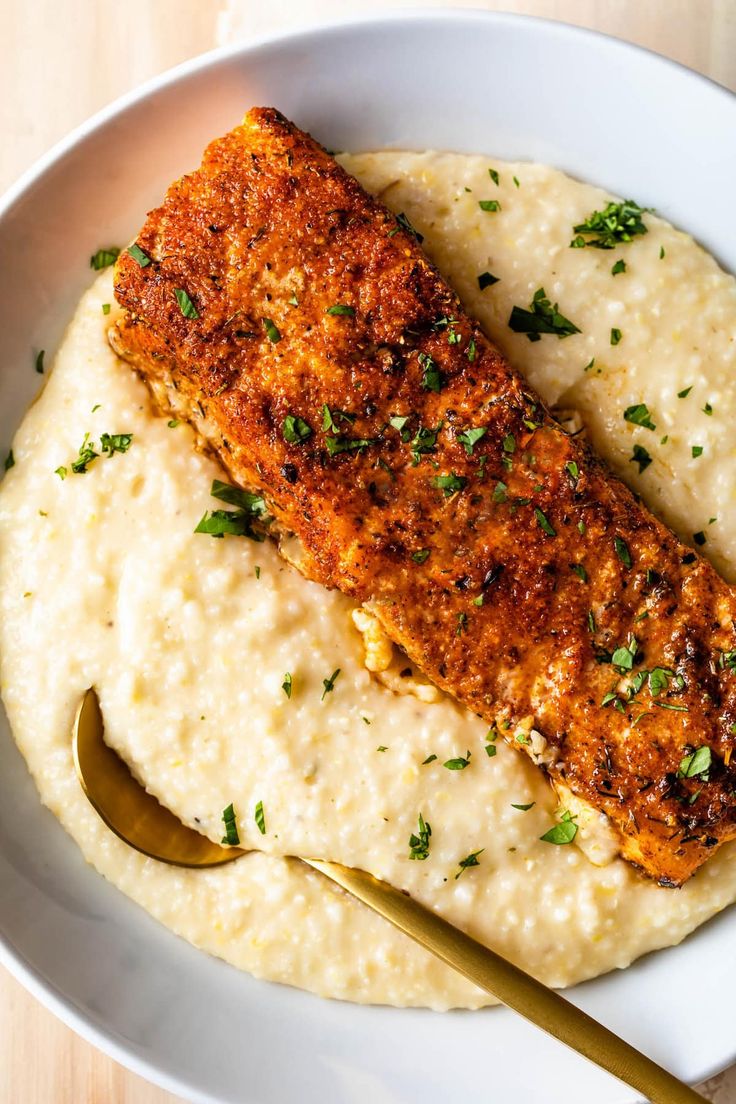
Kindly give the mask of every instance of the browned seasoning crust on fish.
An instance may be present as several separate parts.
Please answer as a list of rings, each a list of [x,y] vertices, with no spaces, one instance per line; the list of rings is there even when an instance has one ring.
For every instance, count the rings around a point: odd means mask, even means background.
[[[279,528],[299,537],[304,574],[369,606],[391,637],[431,679],[528,751],[543,746],[533,729],[546,740],[545,766],[551,776],[611,819],[623,855],[665,885],[681,885],[720,844],[736,835],[736,775],[730,763],[736,722],[736,597],[706,561],[678,541],[586,447],[565,433],[463,308],[403,223],[366,193],[319,145],[273,109],[256,109],[234,131],[209,145],[200,169],[176,182],[136,238],[150,264],[123,251],[116,266],[116,296],[127,312],[112,334],[113,345],[147,380],[160,406],[183,411],[207,438],[237,484],[262,491]]]

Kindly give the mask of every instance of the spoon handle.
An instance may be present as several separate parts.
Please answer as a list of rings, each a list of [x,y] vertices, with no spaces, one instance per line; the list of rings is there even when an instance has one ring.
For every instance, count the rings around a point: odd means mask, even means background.
[[[560,995],[451,924],[403,892],[361,870],[322,860],[304,859],[306,863],[331,879],[464,976],[542,1029],[646,1096],[654,1104],[708,1104],[698,1093]]]

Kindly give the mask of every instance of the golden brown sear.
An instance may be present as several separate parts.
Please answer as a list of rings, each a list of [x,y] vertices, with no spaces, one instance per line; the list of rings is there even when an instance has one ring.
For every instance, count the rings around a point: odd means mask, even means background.
[[[110,336],[115,347],[146,379],[160,407],[183,411],[206,437],[236,484],[263,493],[278,530],[298,537],[300,571],[368,606],[391,637],[429,677],[543,765],[555,783],[607,815],[626,857],[664,885],[681,885],[720,844],[736,835],[736,773],[730,763],[736,729],[736,596],[710,566],[655,519],[585,445],[567,435],[464,309],[424,254],[410,225],[374,200],[317,143],[273,109],[256,109],[232,132],[208,146],[200,169],[176,182],[116,267],[116,296],[127,311]]]

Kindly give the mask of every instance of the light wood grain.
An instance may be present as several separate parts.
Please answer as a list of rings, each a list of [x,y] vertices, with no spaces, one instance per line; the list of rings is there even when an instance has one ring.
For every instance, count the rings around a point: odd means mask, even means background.
[[[397,6],[390,0],[81,0],[0,0],[0,191],[65,133],[106,103],[151,76],[220,42],[233,41],[307,22]],[[174,1104],[175,1098],[134,1076],[81,1040],[30,997],[7,973],[0,968],[0,1104]],[[727,0],[455,0],[463,6],[520,12],[591,27],[657,50],[736,89],[736,1]],[[705,1093],[717,1104],[736,1104],[736,1069],[707,1083]],[[450,0],[403,0],[402,6],[441,6]]]

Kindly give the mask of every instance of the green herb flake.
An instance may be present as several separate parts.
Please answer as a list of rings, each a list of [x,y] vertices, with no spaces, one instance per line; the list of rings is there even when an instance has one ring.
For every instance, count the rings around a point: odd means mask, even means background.
[[[693,385],[691,385],[677,393],[677,398],[683,399],[687,397],[690,393],[692,391]]]
[[[652,431],[656,430],[656,425],[652,422],[649,409],[645,403],[639,403],[627,407],[623,414],[624,420]]]
[[[484,852],[485,848],[482,848],[475,852],[471,853],[459,862],[459,869],[455,876],[456,881],[466,869],[479,866],[478,857]]]
[[[300,306],[296,294],[293,294],[287,301],[289,305],[296,307]]]
[[[486,744],[484,749],[486,753],[489,758],[495,757],[497,753],[497,748],[495,743]]]
[[[474,447],[487,433],[487,427],[479,427],[475,428],[470,428],[458,434],[457,439],[463,446],[468,455],[472,455]]]
[[[463,632],[467,632],[467,623],[468,619],[466,613],[461,612],[457,614],[457,620],[456,635],[461,636]]]
[[[501,206],[499,200],[479,200],[479,208],[485,212],[497,212],[501,210]]]
[[[450,497],[463,489],[467,481],[465,477],[459,476],[454,473],[440,475],[433,478],[432,482],[435,487],[443,491],[445,497]]]
[[[8,452],[4,462],[4,471],[8,471],[15,466],[15,460],[14,455],[12,447]]]
[[[178,419],[172,419],[167,422],[167,428],[173,429],[179,426],[180,422]]]
[[[55,469],[54,473],[57,474],[62,481],[65,480],[68,473],[66,466],[61,466]]]
[[[495,503],[502,503],[507,501],[507,486],[504,482],[498,481],[492,495],[492,498]]]
[[[282,426],[282,434],[286,442],[290,444],[303,444],[312,434],[312,428],[301,417],[289,414],[284,419]]]
[[[401,229],[413,236],[419,245],[425,240],[423,235],[413,227],[408,218],[403,211],[395,216],[396,226],[390,230],[388,236],[393,237]]]
[[[421,765],[427,765],[432,762],[437,760],[437,754],[430,754],[422,763]]]
[[[626,262],[622,259],[618,259],[614,264],[611,270],[611,274],[614,276],[626,272]]]
[[[473,362],[475,361],[477,349],[475,340],[471,337],[468,344],[466,351],[466,356],[469,362]]]
[[[702,455],[704,450],[703,446],[695,445],[691,447],[692,458],[697,458]]]
[[[353,451],[361,451],[375,443],[373,439],[363,438],[351,438],[331,436],[326,436],[325,441],[328,451],[331,456],[344,452]]]
[[[111,310],[111,303],[102,303],[102,311],[103,315],[108,316]]]
[[[702,407],[702,412],[708,416],[712,416],[713,412],[713,408],[711,404],[707,402],[703,408]]]
[[[78,455],[76,460],[71,463],[71,470],[76,474],[82,474],[86,473],[90,465],[99,455],[95,450],[90,441],[90,435],[86,432],[83,442],[78,451]]]
[[[578,828],[569,812],[564,812],[559,823],[555,825],[546,832],[540,838],[541,841],[556,845],[567,845],[572,843],[577,834]]]
[[[557,535],[555,530],[549,522],[542,510],[537,507],[534,510],[534,515],[540,527],[544,533],[551,537],[555,537]]]
[[[174,294],[181,313],[186,319],[195,319],[199,318],[199,313],[186,290],[181,288],[174,288]]]
[[[335,683],[341,671],[338,667],[329,678],[323,680],[323,692],[320,700],[324,700],[327,694],[334,691]]]
[[[570,563],[570,568],[583,582],[588,583],[588,574],[583,564],[577,563]]]
[[[100,271],[109,267],[115,263],[120,253],[120,249],[116,247],[98,249],[90,258],[90,267],[96,271]]]
[[[326,308],[325,313],[329,315],[336,316],[355,317],[355,309],[349,305],[338,303]]]
[[[412,561],[418,564],[422,564],[428,559],[431,549],[425,548],[417,551],[413,553],[411,557]]]
[[[631,242],[635,236],[643,235],[648,232],[648,227],[644,224],[642,216],[648,209],[642,208],[630,198],[619,203],[611,202],[601,211],[595,211],[583,222],[572,227],[576,236],[569,245],[574,248],[592,247],[603,249],[613,249],[619,244]]]
[[[633,453],[629,461],[638,464],[640,475],[652,462],[652,457],[644,447],[636,443],[633,447]]]
[[[529,311],[514,305],[509,318],[508,325],[513,332],[526,334],[530,341],[539,341],[542,334],[554,334],[561,339],[582,331],[558,311],[558,304],[551,305],[542,286],[534,294]]]
[[[499,187],[500,181],[499,173],[494,168],[489,168],[488,171],[491,178],[494,183]]]
[[[622,333],[620,329],[616,328],[611,328],[610,335],[610,345],[615,346],[619,344],[622,338]]]
[[[705,534],[703,531],[699,531],[693,534],[693,540],[696,545],[702,546],[706,543],[707,539]]]
[[[389,424],[398,431],[401,432],[405,427],[409,419],[409,415],[404,416],[391,416],[389,419]]]
[[[565,470],[569,476],[573,483],[577,483],[580,476],[579,465],[574,461],[570,461],[565,464]]]
[[[259,801],[255,807],[254,816],[255,822],[262,836],[266,834],[266,827],[264,810],[262,801]]]
[[[268,522],[265,500],[261,496],[252,494],[240,488],[216,479],[212,483],[210,493],[213,497],[237,509],[230,511],[220,509],[205,513],[193,532],[208,535],[220,539],[226,535],[243,536],[258,542],[265,540],[265,534],[258,530],[253,529],[252,524],[255,520],[260,520],[264,524]]]
[[[469,766],[472,753],[468,750],[465,757],[458,757],[452,758],[444,762],[443,765],[446,769],[454,771],[464,770]]]
[[[537,801],[533,801],[525,804],[519,803],[511,803],[511,807],[519,811],[525,812],[528,811],[535,806],[536,802]]]
[[[263,316],[262,321],[268,340],[272,343],[278,343],[281,339],[282,335],[271,318]]]
[[[660,246],[659,256],[659,260],[664,259],[665,255],[665,250],[664,246]]]
[[[418,359],[419,364],[422,369],[422,377],[420,382],[423,389],[437,393],[441,391],[443,383],[442,375],[438,366],[434,360],[429,354],[419,352]]]
[[[699,777],[707,782],[709,772],[713,764],[713,757],[710,747],[703,746],[694,750],[682,758],[678,770],[678,777],[685,778]]]
[[[44,374],[44,364],[45,350],[40,350],[35,359],[35,369],[36,373],[40,374]]]
[[[236,816],[232,802],[222,813],[222,817],[225,827],[225,835],[221,841],[223,845],[239,846],[240,840],[236,820]]]
[[[514,175],[512,178],[515,185],[518,189],[520,186],[520,182],[518,178]]]
[[[292,698],[293,682],[291,673],[286,672],[282,684],[282,689],[288,700]]]
[[[425,822],[421,813],[418,816],[418,828],[417,833],[411,833],[409,841],[409,859],[423,861],[429,857],[430,843],[430,838],[432,834],[431,826],[429,822]]]
[[[616,553],[619,559],[626,568],[630,569],[632,565],[632,561],[629,548],[625,541],[621,538],[617,536],[614,539],[614,545]]]
[[[135,243],[129,247],[128,246],[127,252],[140,267],[144,268],[151,264],[151,258]]]
[[[499,278],[487,271],[486,271],[478,275],[478,286],[481,291],[499,282]]]
[[[111,456],[115,453],[126,453],[130,447],[133,437],[133,433],[115,434],[102,433],[101,438],[101,451]]]

